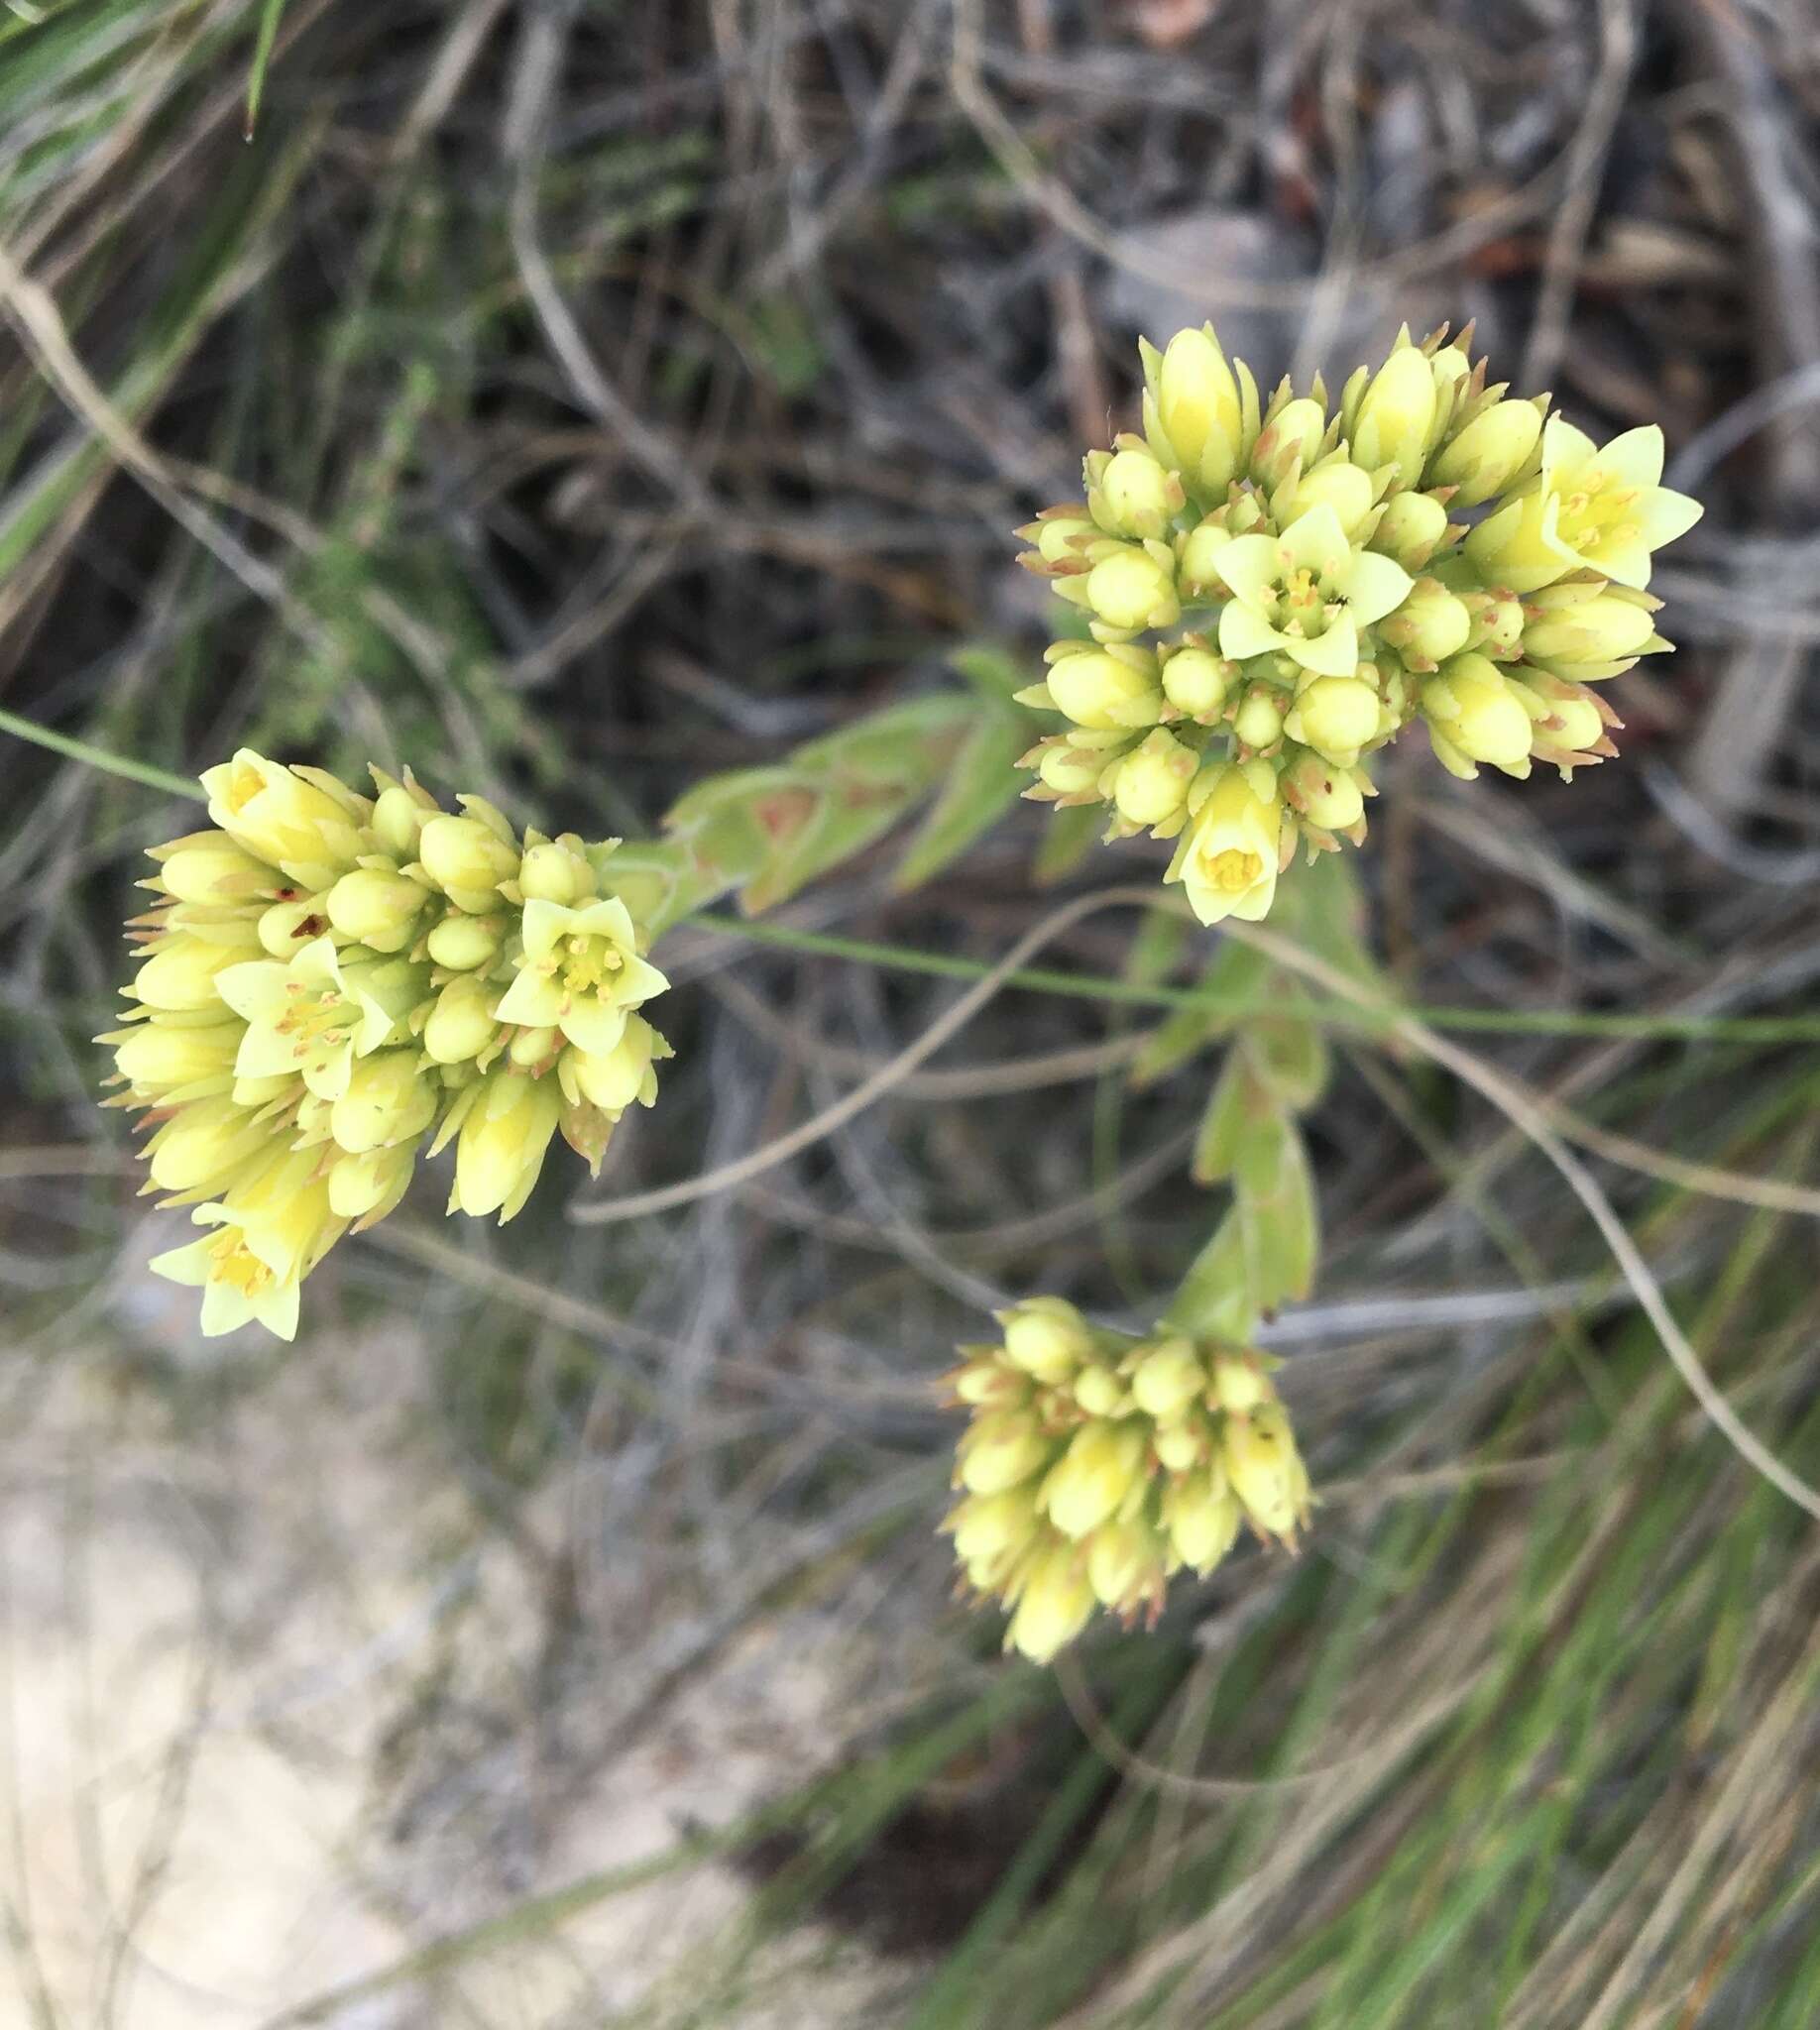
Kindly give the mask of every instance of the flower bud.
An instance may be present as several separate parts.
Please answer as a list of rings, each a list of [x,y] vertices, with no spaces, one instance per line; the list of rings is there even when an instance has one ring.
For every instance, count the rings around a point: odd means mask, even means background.
[[[1527,660],[1552,668],[1628,660],[1650,650],[1656,642],[1652,610],[1626,598],[1621,591],[1607,590],[1592,598],[1568,603],[1550,599],[1549,593],[1539,594],[1531,602],[1522,632],[1522,649]]]
[[[230,1085],[243,1025],[235,1021],[196,1023],[155,1020],[134,1025],[100,1040],[113,1044],[116,1070],[140,1099],[153,1103],[193,1087],[225,1090]]]
[[[1058,710],[1078,725],[1092,730],[1134,729],[1156,724],[1164,699],[1155,658],[1143,653],[1134,658],[1113,653],[1110,649],[1085,648],[1057,660],[1050,669],[1047,686]]]
[[[1242,745],[1260,751],[1273,747],[1283,735],[1285,697],[1275,686],[1258,684],[1251,687],[1239,704],[1232,721],[1233,732]]]
[[[148,1007],[171,1012],[199,1011],[220,1005],[215,975],[249,957],[245,947],[205,940],[183,931],[164,937],[137,972],[126,993]]]
[[[354,1060],[345,1090],[332,1104],[329,1129],[336,1145],[347,1154],[358,1155],[420,1135],[432,1122],[440,1096],[437,1081],[419,1070],[416,1051],[397,1048]]]
[[[354,864],[363,847],[357,827],[368,811],[364,801],[345,791],[331,796],[317,772],[293,770],[268,760],[249,749],[241,749],[229,762],[207,770],[201,777],[211,821],[252,855],[282,869],[293,880],[311,889],[326,887]]]
[[[1472,630],[1473,617],[1463,601],[1432,577],[1420,579],[1397,611],[1378,624],[1382,637],[1404,651],[1415,668],[1431,668],[1464,648]]]
[[[1043,1531],[1029,1487],[1015,1487],[990,1495],[968,1495],[949,1514],[942,1526],[953,1536],[956,1554],[972,1585],[982,1591],[996,1590],[1012,1567]]]
[[[1041,743],[1037,771],[1040,782],[1059,797],[1095,797],[1099,780],[1106,768],[1108,747],[1099,743],[1103,739],[1115,747],[1125,744],[1129,736],[1121,733],[1096,735],[1081,732],[1074,735],[1057,735]]]
[[[1090,1416],[1103,1418],[1118,1415],[1129,1408],[1128,1391],[1112,1369],[1094,1363],[1083,1368],[1074,1381],[1073,1394],[1078,1406]]]
[[[1284,725],[1292,737],[1311,747],[1343,769],[1351,766],[1362,747],[1378,733],[1382,705],[1375,687],[1359,677],[1320,677],[1299,695]]]
[[[631,1014],[616,1047],[605,1053],[586,1052],[572,1047],[564,1053],[558,1071],[564,1090],[573,1099],[582,1100],[616,1115],[634,1102],[649,1104],[655,1095],[654,1059],[670,1055],[668,1045],[641,1016]]]
[[[342,936],[382,953],[398,953],[414,940],[418,919],[429,898],[424,886],[404,875],[376,867],[362,867],[342,876],[329,891],[324,906],[331,924]]]
[[[548,1026],[519,1028],[508,1046],[506,1054],[507,1062],[517,1069],[534,1072],[552,1059],[562,1047],[562,1039],[557,1029]]]
[[[1467,596],[1464,602],[1472,615],[1472,626],[1466,646],[1499,661],[1513,661],[1522,653],[1525,617],[1523,606],[1514,596],[1481,592]]]
[[[198,1192],[223,1186],[250,1159],[270,1151],[275,1141],[275,1126],[223,1095],[186,1104],[160,1128],[146,1146],[151,1182],[165,1192]]]
[[[1421,690],[1421,709],[1431,730],[1471,762],[1483,762],[1508,770],[1526,769],[1532,738],[1530,716],[1495,664],[1480,654],[1469,652],[1453,659]]]
[[[1308,1519],[1308,1476],[1302,1464],[1287,1414],[1278,1403],[1265,1404],[1248,1416],[1229,1416],[1222,1448],[1223,1462],[1232,1491],[1259,1530],[1293,1545],[1298,1524]]]
[[[498,886],[516,877],[521,855],[477,819],[440,814],[426,821],[418,841],[421,870],[459,907],[479,915],[496,906]]]
[[[1111,771],[1113,800],[1120,816],[1135,827],[1160,827],[1185,813],[1190,786],[1198,766],[1198,755],[1160,727],[1151,733],[1137,749],[1118,760]]]
[[[259,917],[256,928],[259,945],[270,957],[287,961],[301,946],[321,936],[329,928],[324,896],[307,895],[272,904]]]
[[[1220,1408],[1229,1412],[1241,1414],[1250,1412],[1264,1403],[1276,1401],[1275,1391],[1263,1366],[1254,1355],[1223,1353],[1213,1361],[1213,1389]]]
[[[1057,1297],[1039,1297],[1024,1300],[1001,1315],[1005,1355],[1016,1368],[1041,1383],[1052,1385],[1065,1382],[1093,1351],[1093,1335],[1078,1308]]]
[[[595,895],[593,871],[584,857],[560,842],[548,840],[525,848],[516,878],[524,901],[539,899],[567,906]]]
[[[448,1207],[478,1217],[499,1210],[502,1224],[515,1215],[527,1198],[539,1173],[560,1114],[560,1099],[555,1079],[533,1079],[512,1071],[496,1071],[487,1077],[461,1120],[454,1184]]]
[[[1053,1446],[1026,1414],[1018,1411],[992,1411],[973,1420],[958,1446],[957,1482],[975,1495],[991,1495],[1015,1487],[1036,1475],[1049,1460]]]
[[[1376,490],[1370,472],[1337,452],[1328,460],[1302,475],[1292,487],[1273,497],[1272,508],[1279,520],[1287,522],[1319,506],[1331,507],[1348,538],[1360,528],[1376,505]]]
[[[1299,468],[1306,469],[1315,461],[1329,422],[1320,403],[1306,396],[1290,400],[1265,422],[1252,451],[1248,469],[1254,482],[1270,491],[1280,486]]]
[[[1237,675],[1237,665],[1203,648],[1185,646],[1170,654],[1162,665],[1162,687],[1165,698],[1181,713],[1200,724],[1211,724],[1221,714],[1228,692]]]
[[[1046,1663],[1081,1631],[1096,1605],[1092,1590],[1082,1572],[1081,1555],[1073,1544],[1061,1543],[1035,1553],[1005,1637],[1006,1644],[1036,1663]]]
[[[1144,548],[1117,548],[1093,565],[1084,584],[1084,604],[1111,627],[1125,633],[1174,625],[1181,611],[1171,566]]]
[[[1053,565],[1075,562],[1080,554],[1080,545],[1097,539],[1102,532],[1083,510],[1073,513],[1057,513],[1039,516],[1037,521],[1022,532],[1032,539],[1037,552],[1044,562]]]
[[[1160,1604],[1164,1579],[1163,1546],[1155,1531],[1140,1519],[1108,1522],[1093,1533],[1087,1545],[1086,1562],[1087,1578],[1097,1602],[1111,1610],[1129,1613],[1147,1602]]]
[[[494,1010],[498,990],[470,973],[452,979],[439,991],[424,1028],[421,1043],[430,1058],[440,1065],[454,1065],[484,1056],[498,1041],[500,1025]]]
[[[1213,1569],[1232,1547],[1240,1525],[1240,1508],[1217,1465],[1209,1471],[1199,1471],[1176,1481],[1163,1492],[1162,1513],[1172,1551],[1183,1564],[1202,1576]]]
[[[1062,1459],[1048,1473],[1038,1493],[1038,1506],[1065,1536],[1080,1539],[1116,1513],[1141,1480],[1145,1448],[1145,1432],[1136,1420],[1122,1424],[1092,1423],[1076,1433]]]
[[[491,965],[498,958],[502,948],[504,921],[503,917],[479,917],[456,911],[447,915],[429,933],[425,942],[427,955],[433,963],[449,971],[470,971]]]
[[[1544,414],[1536,401],[1510,397],[1493,403],[1474,416],[1429,462],[1425,480],[1431,486],[1450,486],[1457,489],[1450,505],[1456,508],[1479,506],[1503,492],[1529,464],[1540,438]]]
[[[1223,597],[1225,589],[1216,564],[1219,552],[1234,539],[1232,531],[1220,523],[1209,520],[1202,522],[1181,540],[1179,551],[1179,580],[1183,593],[1191,598]]]
[[[1354,462],[1371,472],[1388,463],[1396,464],[1398,483],[1407,488],[1419,483],[1437,404],[1433,371],[1425,355],[1406,342],[1397,348],[1365,389],[1350,432]]]
[[[1128,444],[1110,454],[1090,454],[1086,462],[1088,507],[1099,527],[1116,536],[1138,539],[1163,537],[1174,515],[1182,510],[1187,501],[1180,478],[1166,469],[1146,446]]]
[[[1172,1423],[1206,1392],[1206,1372],[1192,1340],[1176,1335],[1145,1350],[1130,1376],[1131,1394],[1138,1409],[1161,1423]]]
[[[1159,358],[1152,347],[1144,350],[1148,390],[1144,404],[1146,434],[1159,459],[1181,472],[1190,485],[1204,496],[1223,496],[1238,471],[1243,449],[1243,406],[1239,387],[1210,325],[1177,332]]]
[[[399,783],[391,783],[382,790],[375,803],[371,826],[375,840],[383,851],[401,861],[414,857],[418,849],[418,841],[423,824],[436,813],[435,808]]]
[[[1362,818],[1364,802],[1363,790],[1352,772],[1335,767],[1316,752],[1306,752],[1286,771],[1283,780],[1291,802],[1311,825],[1328,832],[1347,832]]]
[[[1425,567],[1442,543],[1449,525],[1447,508],[1427,495],[1407,491],[1394,494],[1385,504],[1367,546],[1373,551],[1390,557],[1413,574]]]
[[[1167,1471],[1177,1473],[1188,1472],[1203,1457],[1207,1448],[1207,1433],[1201,1419],[1193,1419],[1159,1428],[1154,1434],[1153,1446],[1159,1462]]]
[[[276,868],[242,848],[220,832],[208,831],[187,837],[152,852],[158,863],[158,883],[175,902],[202,906],[230,904],[267,894],[284,883]]]
[[[378,1147],[360,1155],[342,1155],[328,1168],[327,1186],[330,1208],[338,1217],[370,1226],[393,1210],[402,1197],[415,1168],[416,1143],[404,1140],[394,1147]]]

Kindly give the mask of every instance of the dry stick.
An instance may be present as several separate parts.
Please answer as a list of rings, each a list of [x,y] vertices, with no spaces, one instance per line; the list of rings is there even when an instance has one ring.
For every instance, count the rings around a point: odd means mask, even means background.
[[[700,1200],[759,1176],[831,1134],[898,1085],[971,1019],[1035,953],[1081,919],[1104,908],[1132,904],[1155,905],[1157,890],[1133,885],[1099,890],[1063,904],[1040,921],[987,972],[910,1045],[842,1098],[780,1137],[714,1170],[671,1185],[603,1201],[572,1203],[568,1217],[582,1225],[618,1222]]]

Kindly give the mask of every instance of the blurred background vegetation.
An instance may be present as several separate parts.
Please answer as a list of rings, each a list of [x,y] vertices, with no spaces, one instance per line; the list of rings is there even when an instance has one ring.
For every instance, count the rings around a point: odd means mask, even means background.
[[[1000,1661],[994,1621],[952,1602],[939,1517],[953,1428],[930,1385],[990,1302],[1051,1289],[1120,1321],[1150,1316],[1220,1213],[1187,1168],[1219,1025],[1157,1032],[1211,946],[1128,907],[1085,915],[1044,957],[1107,989],[1003,992],[932,1061],[785,1168],[642,1220],[580,1224],[564,1158],[511,1233],[441,1223],[437,1180],[317,1275],[298,1344],[196,1340],[191,1299],[144,1273],[171,1220],[143,1210],[120,1120],[92,1106],[139,847],[195,822],[171,795],[0,739],[5,1102],[0,1178],[2,1995],[11,2021],[44,2025],[805,2025],[1805,2030],[1820,2019],[1820,1540],[1711,1430],[1551,1168],[1444,1070],[1336,1026],[1333,1084],[1306,1122],[1327,1239],[1319,1291],[1271,1332],[1324,1506],[1301,1560],[1242,1554],[1144,1635],[1101,1629],[1054,1673]],[[1076,489],[1079,452],[1133,418],[1134,338],[1209,314],[1262,377],[1357,363],[1396,330],[1473,318],[1494,365],[1601,434],[1658,418],[1708,519],[1657,571],[1679,652],[1615,683],[1626,758],[1577,781],[1456,785],[1407,742],[1359,868],[1384,977],[1593,1128],[1682,1160],[1600,1172],[1718,1385],[1794,1472],[1820,1479],[1815,1228],[1820,725],[1808,672],[1820,625],[1820,25],[1808,0],[1331,0],[1256,8],[1225,0],[10,0],[0,51],[0,707],[185,776],[242,742],[356,773],[371,759],[494,797],[519,820],[638,836],[703,771],[767,762],[881,706],[1000,681],[1047,639],[1043,588],[1009,567],[1011,524]],[[958,991],[914,959],[990,962],[1063,895],[1159,871],[1014,805],[931,884],[904,879],[902,833],[741,936],[686,925],[668,942],[664,1103],[621,1132],[606,1191],[687,1181],[782,1129],[914,1043]]]

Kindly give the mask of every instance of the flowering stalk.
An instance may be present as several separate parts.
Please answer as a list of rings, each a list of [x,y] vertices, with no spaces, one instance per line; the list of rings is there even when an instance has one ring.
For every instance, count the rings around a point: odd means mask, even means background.
[[[1319,378],[1301,395],[1286,379],[1266,402],[1243,362],[1228,362],[1209,326],[1178,333],[1162,353],[1144,343],[1144,430],[1084,460],[1084,501],[1048,508],[1020,532],[1032,545],[1020,560],[1082,614],[1086,638],[1054,643],[1046,681],[1017,696],[1070,722],[1023,756],[1037,778],[1026,795],[1063,806],[1110,805],[1109,840],[1144,832],[1178,844],[1165,879],[1182,882],[1200,921],[1263,918],[1299,843],[1312,855],[1365,839],[1371,756],[1420,720],[1441,764],[1468,779],[1486,764],[1521,779],[1541,759],[1564,775],[1613,755],[1618,719],[1594,687],[1670,645],[1654,629],[1650,554],[1699,518],[1699,504],[1661,487],[1662,436],[1654,426],[1631,430],[1602,447],[1535,399],[1513,397],[1469,357],[1470,332],[1413,343],[1407,330],[1377,373],[1360,368],[1332,403]]]
[[[1308,1478],[1266,1355],[1163,1324],[1141,1337],[1094,1328],[1064,1298],[1040,1296],[1000,1313],[1001,1341],[963,1348],[964,1362],[948,1379],[953,1401],[969,1409],[971,1418],[958,1448],[955,1484],[963,1496],[944,1522],[969,1587],[1011,1608],[1005,1643],[1041,1663],[1078,1635],[1098,1608],[1155,1624],[1170,1577],[1185,1567],[1204,1576],[1226,1555],[1247,1521],[1260,1537],[1292,1546],[1310,1510]]]

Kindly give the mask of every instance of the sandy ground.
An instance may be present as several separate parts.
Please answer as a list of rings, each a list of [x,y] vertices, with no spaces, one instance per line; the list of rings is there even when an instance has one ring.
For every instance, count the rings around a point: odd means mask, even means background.
[[[144,2030],[246,2030],[395,1962],[427,1941],[592,1872],[664,1852],[687,1827],[720,1825],[814,1768],[835,1691],[799,1629],[757,1629],[625,1748],[609,1753],[595,1717],[611,1709],[614,1615],[649,1615],[629,1583],[620,1604],[591,1594],[585,1644],[554,1665],[536,1538],[562,1531],[563,1476],[506,1530],[490,1524],[424,1428],[421,1349],[392,1333],[382,1346],[319,1347],[268,1370],[263,1348],[209,1356],[256,1365],[233,1391],[185,1378],[209,1402],[192,1413],[73,1360],[9,1396],[0,1533],[0,1754],[9,1795],[4,1836],[11,1953],[0,1955],[0,2022]],[[725,1938],[748,1890],[729,1868],[706,1864],[633,1889],[424,1982],[402,1981],[326,2018],[343,2026],[594,2024],[637,2004],[640,2022],[666,2016]],[[877,2021],[881,1974],[853,1945],[811,1939],[739,2020],[800,2026]]]

